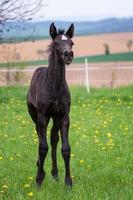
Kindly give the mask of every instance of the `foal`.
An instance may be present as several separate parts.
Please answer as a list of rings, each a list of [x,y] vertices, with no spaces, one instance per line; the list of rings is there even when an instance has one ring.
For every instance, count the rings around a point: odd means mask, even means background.
[[[65,165],[65,183],[70,186],[72,185],[72,181],[70,173],[70,147],[68,138],[69,124],[70,123],[69,118],[70,104],[71,104],[69,88],[65,79],[65,64],[69,65],[73,59],[73,53],[72,49],[73,43],[71,39],[74,33],[74,26],[72,23],[66,33],[62,31],[57,31],[56,27],[55,27],[54,23],[51,23],[49,32],[52,39],[52,43],[50,46],[49,64],[47,68],[43,67],[37,69],[34,73],[32,78],[30,87],[28,92],[27,101],[28,110],[31,117],[36,126],[36,128],[39,140],[39,145],[37,165],[38,169],[36,179],[37,184],[39,187],[42,183],[45,176],[45,172],[43,168],[44,161],[46,157],[48,151],[47,136],[46,138],[47,126],[51,117],[53,121],[53,125],[51,131],[52,163],[52,169],[51,173],[56,180],[58,177],[57,159],[56,154],[57,145],[59,138],[58,132],[60,131],[61,134],[62,146],[61,150]]]

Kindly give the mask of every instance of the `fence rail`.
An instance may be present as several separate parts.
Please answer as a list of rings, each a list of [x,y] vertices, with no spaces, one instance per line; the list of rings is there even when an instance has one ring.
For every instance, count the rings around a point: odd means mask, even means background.
[[[132,64],[116,63],[112,63],[104,64],[106,63],[98,64],[88,64],[86,59],[85,64],[76,65],[72,65],[68,67],[66,67],[66,78],[69,85],[83,85],[87,87],[87,90],[89,93],[90,87],[108,87],[113,88],[115,87],[124,86],[129,84],[133,84],[133,66]],[[28,85],[30,82],[32,76],[36,68],[32,67],[29,68],[19,69],[12,68],[14,69],[0,69],[0,86],[13,85],[19,84],[20,85]]]

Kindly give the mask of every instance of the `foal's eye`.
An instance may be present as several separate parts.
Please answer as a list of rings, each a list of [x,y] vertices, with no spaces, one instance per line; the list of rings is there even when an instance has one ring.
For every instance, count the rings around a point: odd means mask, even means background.
[[[56,47],[58,44],[57,42],[54,43]]]

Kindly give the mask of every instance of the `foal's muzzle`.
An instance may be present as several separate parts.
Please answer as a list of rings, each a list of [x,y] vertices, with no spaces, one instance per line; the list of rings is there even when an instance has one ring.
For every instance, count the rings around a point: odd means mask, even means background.
[[[65,50],[64,53],[64,58],[65,62],[67,65],[71,64],[71,63],[73,59],[73,51],[69,51]]]

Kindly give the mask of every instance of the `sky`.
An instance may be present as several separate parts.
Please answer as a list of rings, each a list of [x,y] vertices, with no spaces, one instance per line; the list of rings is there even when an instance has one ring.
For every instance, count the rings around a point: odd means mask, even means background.
[[[109,17],[129,17],[133,16],[133,0],[46,0],[46,2],[47,6],[43,9],[43,11],[45,15],[45,19],[68,20],[85,20],[87,19],[92,20],[96,20]]]

